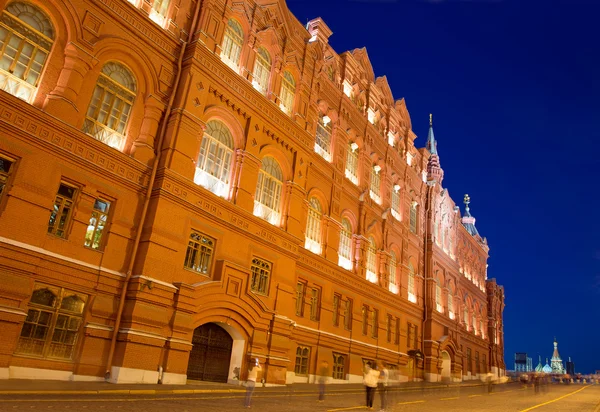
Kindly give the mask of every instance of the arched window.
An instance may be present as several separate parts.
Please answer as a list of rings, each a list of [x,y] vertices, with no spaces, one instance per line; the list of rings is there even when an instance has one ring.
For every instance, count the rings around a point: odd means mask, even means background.
[[[229,19],[226,27],[221,49],[221,59],[230,67],[237,72],[239,69],[239,62],[243,43],[244,35],[241,25],[234,19]]]
[[[466,302],[465,305],[463,312],[463,318],[465,325],[466,330],[468,331],[470,327],[469,326],[469,313],[468,308]]]
[[[258,91],[265,95],[267,94],[269,84],[269,80],[271,71],[271,58],[268,52],[264,47],[260,47],[256,53],[256,57],[254,67],[253,76],[253,80],[252,84]]]
[[[40,75],[45,65],[55,35],[53,27],[48,16],[36,7],[28,3],[18,2],[11,2],[2,13],[0,24],[0,50],[2,54],[0,62],[0,89],[5,91],[27,102],[32,101],[36,91]]]
[[[196,166],[196,170],[194,178],[194,182],[199,185],[204,187],[220,197],[227,198],[229,194],[231,169],[234,145],[233,137],[225,124],[216,120],[209,120],[207,124],[202,140],[199,157]]]
[[[476,336],[478,334],[477,323],[477,319],[475,313],[476,312],[473,312],[472,317],[472,330]]]
[[[448,305],[448,310],[449,318],[451,319],[455,319],[453,296],[452,297],[452,292],[453,291],[449,290],[448,295],[448,302],[447,307]]]
[[[319,201],[313,197],[309,202],[305,244],[305,248],[317,254],[321,254],[321,226],[322,210]]]
[[[483,312],[480,319],[480,333],[483,340],[485,337],[485,331],[483,317]]]
[[[401,210],[400,191],[400,187],[397,183],[392,189],[391,200],[391,212],[393,217],[399,221],[401,220]]]
[[[321,115],[318,120],[316,133],[315,146],[315,152],[322,156],[325,160],[330,161],[332,160],[331,151],[331,143],[332,127],[332,123],[329,117]]]
[[[436,295],[435,294],[436,300],[436,309],[439,313],[443,313],[442,296],[442,289],[439,283],[436,283],[435,289]]]
[[[381,204],[381,179],[380,172],[381,168],[378,164],[372,167],[371,174],[370,196],[376,203]]]
[[[410,223],[409,221],[410,230],[413,234],[417,232],[417,215],[418,205],[416,201],[413,201],[411,205],[410,212]]]
[[[152,7],[149,16],[151,20],[164,27],[167,15],[170,0],[151,0]]]
[[[283,182],[283,174],[278,164],[274,158],[270,157],[264,157],[262,161],[262,166],[259,172],[255,195],[254,210],[254,215],[260,217],[265,220],[274,225],[279,225],[281,218],[281,197]]]
[[[345,218],[342,221],[342,228],[340,234],[340,241],[338,255],[338,264],[344,268],[348,270],[352,270],[352,227],[350,221]]]
[[[397,270],[397,260],[395,252],[392,251],[391,254],[389,264],[389,283],[388,287],[389,291],[396,294],[398,293]]]
[[[296,86],[295,81],[293,77],[289,71],[285,71],[283,75],[280,94],[280,107],[286,114],[291,115],[293,110],[294,101]]]
[[[370,236],[366,256],[366,279],[373,283],[376,283],[378,279],[377,270],[377,257],[376,259],[377,250],[374,238]]]
[[[121,151],[124,147],[126,140],[126,129],[136,92],[136,84],[134,76],[125,66],[117,62],[109,62],[104,65],[98,78],[87,112],[84,124],[83,131],[98,140]]]
[[[347,155],[345,172],[345,176],[356,185],[358,185],[358,165],[359,161],[358,150],[358,144],[354,142],[349,142],[347,148]]]
[[[408,268],[408,300],[414,303],[418,302],[417,301],[416,295],[415,274],[414,268],[412,264],[413,263],[409,263]]]

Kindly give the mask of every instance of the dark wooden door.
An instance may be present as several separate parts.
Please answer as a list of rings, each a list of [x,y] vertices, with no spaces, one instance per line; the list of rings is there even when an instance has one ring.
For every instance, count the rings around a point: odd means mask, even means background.
[[[209,323],[195,329],[192,341],[193,347],[190,353],[187,374],[188,379],[218,382],[227,382],[233,341],[230,335],[221,327],[213,323]]]

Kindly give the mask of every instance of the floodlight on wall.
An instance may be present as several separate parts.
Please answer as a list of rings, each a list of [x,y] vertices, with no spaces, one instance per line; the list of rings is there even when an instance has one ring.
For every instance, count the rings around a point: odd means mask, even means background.
[[[354,143],[351,143],[350,148],[351,146],[351,149],[353,152],[357,150],[359,146],[358,145],[356,142],[352,142]]]
[[[396,184],[395,186],[394,184],[394,191],[397,192],[400,190],[400,185]]]
[[[375,165],[374,168],[375,173],[379,173],[381,169],[381,166],[377,165]]]
[[[329,116],[325,115],[322,118],[323,124],[326,126],[331,120]]]

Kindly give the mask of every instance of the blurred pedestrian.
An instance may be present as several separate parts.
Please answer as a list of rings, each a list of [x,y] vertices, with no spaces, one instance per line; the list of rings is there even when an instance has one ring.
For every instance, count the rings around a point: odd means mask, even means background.
[[[364,374],[363,379],[363,383],[365,387],[366,393],[366,406],[369,410],[373,410],[373,404],[375,391],[377,387],[379,378],[379,373],[376,368],[376,365],[372,365],[368,361],[365,366]]]
[[[379,375],[378,380],[378,385],[377,385],[380,396],[381,404],[380,408],[380,412],[385,411],[387,402],[387,395],[389,379],[389,372],[381,360],[378,364]]]
[[[328,378],[330,374],[329,367],[329,365],[327,361],[323,361],[320,366],[318,382],[319,386],[319,397],[318,401],[323,402],[325,398],[325,389]]]
[[[251,399],[253,392],[255,388],[256,382],[258,376],[258,372],[261,370],[261,366],[259,362],[258,358],[256,358],[253,363],[252,361],[249,366],[247,379],[246,382],[246,388],[245,405],[246,409],[251,407]]]

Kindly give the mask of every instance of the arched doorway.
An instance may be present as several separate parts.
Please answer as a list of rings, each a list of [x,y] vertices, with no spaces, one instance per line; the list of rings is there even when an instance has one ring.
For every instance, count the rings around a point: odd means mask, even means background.
[[[187,374],[187,379],[218,382],[227,382],[228,380],[233,343],[233,339],[227,331],[215,323],[208,323],[195,329],[192,340],[193,347],[190,353]]]
[[[441,371],[442,380],[450,380],[451,378],[451,359],[449,354],[446,350],[441,352],[442,360],[442,373]]]

